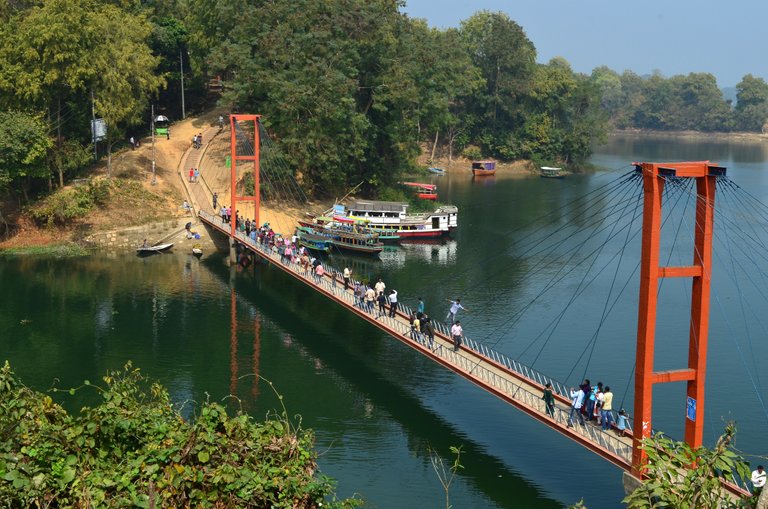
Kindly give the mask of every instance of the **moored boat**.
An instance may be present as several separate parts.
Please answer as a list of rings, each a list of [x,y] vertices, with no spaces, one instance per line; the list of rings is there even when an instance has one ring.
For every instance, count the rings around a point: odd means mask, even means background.
[[[297,241],[299,245],[316,252],[328,253],[330,251],[331,239],[326,235],[317,233],[312,227],[306,226],[299,226],[296,231]]]
[[[490,176],[495,174],[496,170],[496,161],[487,160],[485,161],[473,161],[471,164],[471,168],[474,176]]]
[[[449,205],[440,206],[434,212],[410,214],[407,211],[410,204],[403,202],[395,202],[364,200],[354,200],[345,206],[345,214],[347,218],[366,221],[366,227],[373,229],[380,233],[390,232],[403,238],[420,237],[438,237],[449,233],[452,229],[457,227],[457,219],[458,211],[457,207]]]
[[[444,169],[436,167],[430,167],[426,169],[431,173],[438,175],[443,175],[447,172]]]
[[[144,244],[136,249],[138,255],[145,255],[157,253],[170,249],[173,245],[173,243],[160,244],[151,246],[147,245],[145,240]]]
[[[415,182],[403,182],[402,184],[408,187],[413,188],[416,192],[416,196],[421,199],[432,200],[437,200],[438,197],[437,192],[437,186],[432,184],[419,183]]]
[[[541,169],[540,176],[544,178],[565,178],[565,173],[563,169],[558,167],[552,167],[542,166]]]

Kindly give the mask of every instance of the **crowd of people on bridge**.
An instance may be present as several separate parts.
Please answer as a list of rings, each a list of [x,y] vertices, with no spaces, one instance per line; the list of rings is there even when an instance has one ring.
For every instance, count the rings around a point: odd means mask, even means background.
[[[601,427],[604,432],[613,429],[621,436],[630,431],[629,418],[624,409],[620,409],[615,420],[613,410],[613,394],[610,387],[600,382],[593,386],[588,378],[583,383],[576,388],[570,388],[569,393],[571,401],[567,423],[567,427],[573,427],[576,421],[583,426],[590,422]],[[555,400],[552,390],[552,385],[547,383],[542,397],[544,401],[547,415],[554,418],[555,406]]]

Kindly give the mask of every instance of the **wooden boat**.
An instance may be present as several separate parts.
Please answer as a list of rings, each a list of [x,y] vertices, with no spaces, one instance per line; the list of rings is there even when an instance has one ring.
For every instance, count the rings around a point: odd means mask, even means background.
[[[438,175],[443,175],[447,172],[444,169],[436,167],[430,167],[426,169],[431,173]]]
[[[317,233],[312,227],[304,226],[297,227],[297,243],[307,249],[317,252],[328,253],[330,250],[331,244],[331,240],[329,236]]]
[[[202,248],[201,248],[200,244],[195,244],[192,248],[192,254],[198,257],[202,256],[203,252]]]
[[[385,249],[383,242],[378,241],[378,235],[353,233],[338,229],[331,229],[330,232],[333,246],[341,250],[361,254],[377,255]]]
[[[419,183],[415,182],[403,182],[403,185],[410,187],[415,189],[417,197],[421,199],[432,200],[437,200],[437,186],[432,184]]]
[[[152,254],[164,251],[170,249],[173,245],[173,243],[169,243],[165,244],[161,244],[152,246],[141,246],[136,249],[137,254],[141,255]]]
[[[562,168],[556,167],[552,167],[542,166],[541,169],[540,176],[544,178],[560,178],[560,179],[565,177],[565,173]]]
[[[472,161],[471,168],[474,176],[490,176],[495,174],[496,170],[496,161],[485,160],[487,161]]]
[[[330,225],[318,225],[314,227],[301,226],[297,228],[297,232],[299,239],[306,238],[310,235],[315,236],[321,242],[325,242],[331,248],[336,248],[342,251],[348,251],[361,254],[368,254],[377,255],[384,249],[384,244],[378,240],[378,235],[370,233],[362,233],[345,226],[341,227]]]

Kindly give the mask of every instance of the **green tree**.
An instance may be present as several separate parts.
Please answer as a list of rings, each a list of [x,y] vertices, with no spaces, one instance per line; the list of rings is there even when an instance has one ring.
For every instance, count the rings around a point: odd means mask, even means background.
[[[461,32],[465,40],[473,63],[478,67],[485,82],[484,88],[471,96],[468,101],[468,111],[475,129],[473,139],[481,144],[486,152],[508,159],[520,156],[511,133],[522,124],[525,116],[524,101],[530,90],[535,68],[536,52],[533,43],[529,40],[521,26],[501,12],[480,11],[461,23]]]
[[[40,6],[21,11],[0,29],[0,67],[5,70],[0,75],[0,104],[34,107],[47,111],[56,130],[56,150],[63,150],[65,134],[62,130],[67,104],[76,104],[82,109],[89,107],[87,99],[92,91],[95,97],[97,114],[106,118],[111,131],[110,136],[119,136],[119,127],[136,120],[148,96],[156,92],[164,81],[153,73],[157,62],[146,43],[151,28],[143,14],[131,14],[116,6],[93,0],[48,0]],[[58,172],[60,186],[64,185],[64,172],[60,166],[55,168]],[[75,115],[70,111],[66,116]]]
[[[47,178],[50,174],[47,165],[46,157],[53,143],[48,130],[48,124],[42,119],[41,115],[34,115],[17,111],[0,111],[0,191],[4,191],[12,187],[18,187],[23,193],[26,201],[29,180],[35,178]]]
[[[746,480],[750,477],[749,467],[731,448],[736,429],[731,422],[712,450],[704,447],[693,449],[684,442],[676,442],[660,434],[644,440],[642,447],[648,455],[648,463],[644,468],[644,474],[646,478],[636,490],[624,499],[629,509],[650,509],[660,507],[670,507],[678,509],[712,508],[719,507],[721,501],[727,499],[721,478],[735,474]]]
[[[768,84],[761,78],[748,74],[747,73],[737,85],[737,102],[735,108],[735,123],[737,128],[746,131],[760,131],[768,120]]]

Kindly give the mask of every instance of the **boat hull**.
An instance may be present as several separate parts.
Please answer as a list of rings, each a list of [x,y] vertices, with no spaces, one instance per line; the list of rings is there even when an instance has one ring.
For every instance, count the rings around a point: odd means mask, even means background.
[[[490,176],[495,175],[496,171],[495,169],[493,170],[487,170],[473,169],[472,171],[474,176]]]

